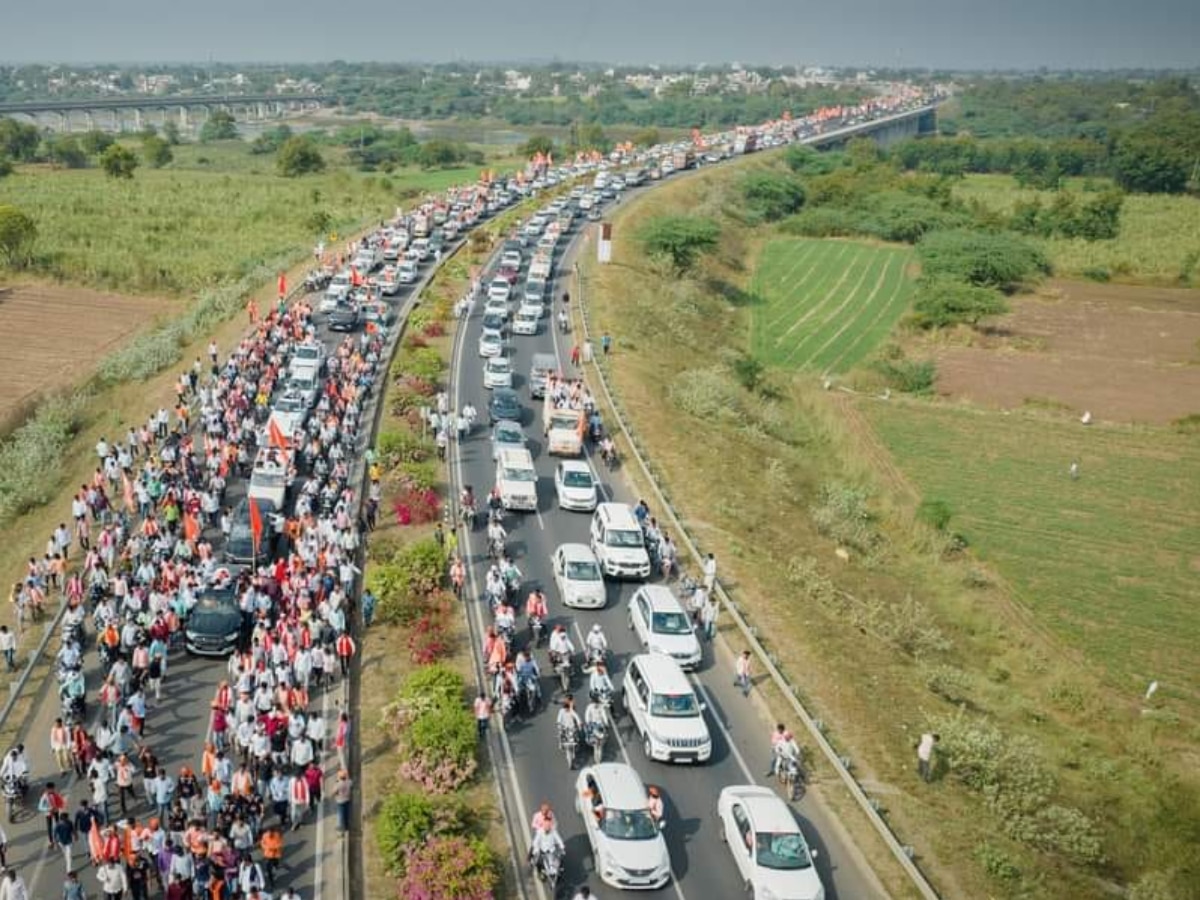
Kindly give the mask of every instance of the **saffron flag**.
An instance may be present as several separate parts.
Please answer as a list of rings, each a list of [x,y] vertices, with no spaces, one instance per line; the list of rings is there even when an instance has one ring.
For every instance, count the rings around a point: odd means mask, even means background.
[[[257,556],[260,541],[263,529],[263,524],[261,514],[258,503],[252,499],[249,504],[250,520],[251,530],[255,555]]]
[[[195,514],[190,512],[183,515],[184,536],[190,542],[196,541],[200,536],[201,531],[199,522]]]
[[[268,421],[268,429],[269,445],[282,449],[286,449],[288,445],[288,438],[283,433],[275,419],[273,418]]]
[[[378,330],[377,325],[373,322],[368,322],[365,326],[366,333],[371,334],[375,334]]]
[[[287,282],[285,273],[281,272],[278,278],[278,295],[281,299],[285,297],[287,292]]]
[[[135,504],[134,493],[131,481],[126,473],[122,472],[122,478],[123,496],[126,509],[129,510],[133,508]]]

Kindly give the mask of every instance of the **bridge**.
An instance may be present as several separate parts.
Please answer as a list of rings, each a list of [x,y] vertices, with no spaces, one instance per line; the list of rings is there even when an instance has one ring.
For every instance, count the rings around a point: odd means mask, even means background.
[[[857,137],[869,137],[883,146],[908,138],[934,134],[937,130],[936,112],[938,104],[936,101],[930,104],[850,125],[839,124],[824,132],[805,138],[804,143],[817,148],[832,149],[843,146],[850,140]]]
[[[310,110],[335,103],[335,96],[322,94],[230,94],[224,95],[182,94],[178,95],[143,95],[112,98],[70,99],[32,102],[0,103],[0,116],[24,117],[36,124],[46,124],[59,131],[70,131],[82,124],[84,130],[100,129],[116,132],[129,130],[140,131],[146,123],[162,125],[171,117],[177,115],[180,128],[187,131],[219,109],[245,120],[259,121]]]

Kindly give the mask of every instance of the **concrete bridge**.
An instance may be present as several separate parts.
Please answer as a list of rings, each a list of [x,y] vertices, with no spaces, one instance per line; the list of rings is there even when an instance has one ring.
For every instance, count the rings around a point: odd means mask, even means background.
[[[936,134],[937,129],[936,112],[937,102],[854,124],[839,124],[822,133],[806,137],[803,142],[816,148],[833,149],[844,146],[849,140],[858,137],[870,137],[882,146],[913,137]]]
[[[36,125],[49,127],[60,132],[100,130],[114,132],[139,131],[149,124],[161,127],[171,118],[176,118],[182,131],[190,132],[218,110],[223,110],[244,121],[260,121],[299,113],[335,103],[332,95],[314,94],[199,95],[147,95],[106,98],[42,101],[23,103],[0,103],[0,115],[26,119]]]

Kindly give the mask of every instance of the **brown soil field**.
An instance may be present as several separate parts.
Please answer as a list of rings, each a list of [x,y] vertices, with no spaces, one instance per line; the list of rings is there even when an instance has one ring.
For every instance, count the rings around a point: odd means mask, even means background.
[[[996,320],[982,333],[973,333],[968,346],[949,345],[936,350],[937,392],[944,396],[1007,409],[1032,404],[1059,406],[1079,412],[1090,411],[1097,420],[1162,424],[1200,411],[1200,290],[1138,287],[1052,280],[1035,295],[1014,298],[1011,313]]]
[[[0,339],[5,350],[0,351],[0,434],[6,434],[27,411],[38,396],[59,388],[77,384],[89,376],[100,360],[136,331],[153,324],[155,320],[177,312],[178,303],[161,299],[110,294],[61,285],[32,283],[0,287]]]

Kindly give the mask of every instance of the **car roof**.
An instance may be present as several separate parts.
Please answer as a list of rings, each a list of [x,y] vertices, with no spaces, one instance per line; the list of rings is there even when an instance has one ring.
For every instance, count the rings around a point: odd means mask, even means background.
[[[570,471],[585,472],[591,476],[591,468],[589,464],[583,460],[573,459],[563,459],[559,464],[564,471]]]
[[[493,401],[498,400],[502,398],[506,400],[511,400],[515,402],[519,402],[519,398],[516,391],[511,388],[500,387],[493,390]]]
[[[656,691],[675,694],[694,693],[693,688],[677,662],[671,657],[656,653],[647,653],[635,656],[631,663],[636,663],[645,678]]]
[[[682,611],[682,606],[680,602],[670,589],[662,585],[652,584],[647,584],[638,588],[637,593],[645,597],[654,611]]]
[[[617,810],[638,810],[647,808],[647,792],[644,784],[635,769],[625,763],[607,762],[588,767],[581,775],[591,775],[595,779],[606,808]]]
[[[510,420],[499,420],[493,427],[493,433],[503,430],[509,430],[518,432],[524,437],[523,427],[517,422]]]
[[[799,826],[786,803],[771,789],[766,787],[746,785],[725,787],[725,793],[744,806],[758,831],[775,833],[800,832]]]
[[[596,514],[607,524],[617,527],[636,527],[640,528],[634,515],[631,507],[627,504],[616,502],[607,502],[599,504]]]
[[[532,467],[532,456],[527,448],[515,446],[506,446],[499,449],[498,461],[502,466],[509,467],[517,465]]]
[[[568,561],[583,561],[596,562],[596,557],[588,545],[580,543],[565,543],[558,546],[558,550],[564,557]]]

